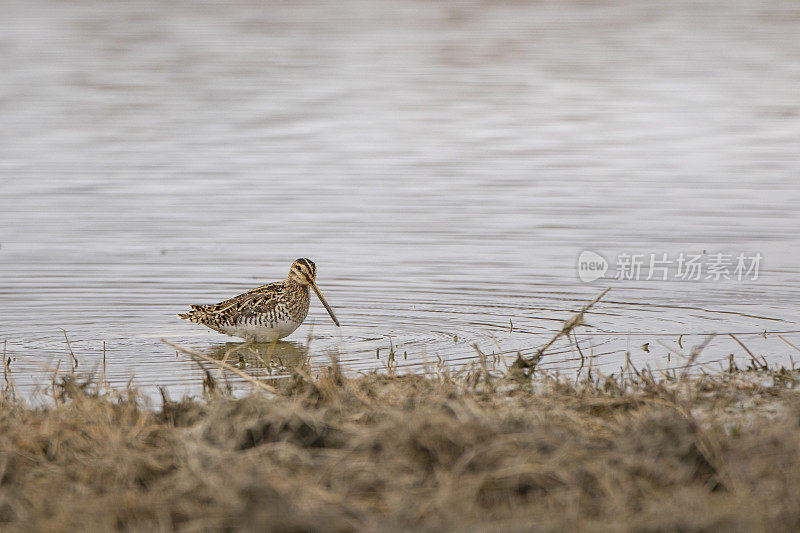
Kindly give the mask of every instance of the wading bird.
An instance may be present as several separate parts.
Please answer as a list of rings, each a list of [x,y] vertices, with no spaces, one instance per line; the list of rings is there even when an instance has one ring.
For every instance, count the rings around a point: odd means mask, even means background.
[[[176,316],[208,327],[218,332],[256,342],[271,342],[289,335],[297,329],[306,318],[310,303],[309,286],[313,289],[336,325],[340,325],[336,317],[315,283],[316,267],[312,260],[301,258],[294,261],[285,280],[261,286],[216,304],[202,305],[191,305],[191,311]]]

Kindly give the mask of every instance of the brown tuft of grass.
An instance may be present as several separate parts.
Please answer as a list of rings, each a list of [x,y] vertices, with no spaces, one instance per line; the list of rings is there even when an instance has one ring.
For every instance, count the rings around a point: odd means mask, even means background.
[[[657,383],[648,378],[571,382],[540,375],[531,379],[465,376],[461,378],[371,375],[347,379],[336,366],[316,379],[299,372],[273,395],[258,393],[239,400],[215,391],[203,400],[167,401],[159,410],[143,407],[133,391],[113,392],[70,378],[64,381],[50,406],[32,408],[7,395],[0,400],[0,527],[5,531],[59,530],[202,531],[505,530],[788,530],[800,527],[800,402],[794,372],[736,372]]]

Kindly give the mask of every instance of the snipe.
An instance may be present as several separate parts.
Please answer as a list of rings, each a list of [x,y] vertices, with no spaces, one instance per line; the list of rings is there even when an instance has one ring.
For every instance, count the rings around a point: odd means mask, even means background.
[[[336,325],[340,325],[333,311],[324,298],[315,282],[316,266],[312,260],[301,258],[294,261],[285,280],[261,286],[216,304],[202,305],[191,305],[191,312],[175,315],[179,318],[201,324],[221,333],[258,342],[271,342],[289,335],[297,329],[306,318],[310,303],[309,286],[313,289]]]

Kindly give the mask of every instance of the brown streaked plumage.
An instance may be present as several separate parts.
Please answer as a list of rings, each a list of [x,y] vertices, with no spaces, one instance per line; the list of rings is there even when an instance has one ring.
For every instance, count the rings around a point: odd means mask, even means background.
[[[306,318],[310,303],[309,286],[313,289],[338,327],[339,323],[330,307],[325,300],[315,283],[316,267],[312,260],[301,258],[294,261],[285,280],[261,286],[216,304],[204,305],[191,305],[191,312],[175,315],[180,318],[204,325],[218,332],[258,342],[270,342],[284,337],[295,331]]]

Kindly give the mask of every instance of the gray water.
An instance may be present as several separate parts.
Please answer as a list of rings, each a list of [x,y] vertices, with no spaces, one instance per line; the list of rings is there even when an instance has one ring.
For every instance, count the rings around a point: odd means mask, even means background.
[[[327,365],[331,353],[354,372],[385,368],[391,342],[400,370],[422,371],[443,363],[455,368],[475,359],[473,344],[510,362],[518,353],[533,354],[576,310],[606,287],[613,288],[578,332],[580,347],[602,373],[618,372],[628,350],[635,364],[660,369],[686,364],[680,356],[710,333],[719,333],[697,361],[747,364],[749,357],[727,332],[778,365],[800,355],[778,336],[800,346],[800,213],[800,8],[796,2],[558,2],[350,1],[303,5],[293,2],[56,2],[4,1],[0,34],[0,329],[17,387],[29,390],[49,384],[53,369],[71,366],[63,328],[83,371],[100,370],[105,342],[108,380],[120,386],[129,380],[150,393],[162,385],[174,397],[199,391],[202,371],[160,338],[218,357],[236,340],[171,317],[191,304],[216,302],[257,285],[283,278],[295,257],[311,257],[318,265],[318,283],[344,326],[337,329],[316,301],[306,323],[278,349],[285,360],[309,356],[312,368]],[[760,253],[764,257],[757,280],[615,280],[613,266],[604,279],[585,284],[578,279],[576,260],[583,250],[595,250],[613,263],[618,254]],[[558,342],[543,365],[569,373],[578,367],[579,354],[569,342]]]

